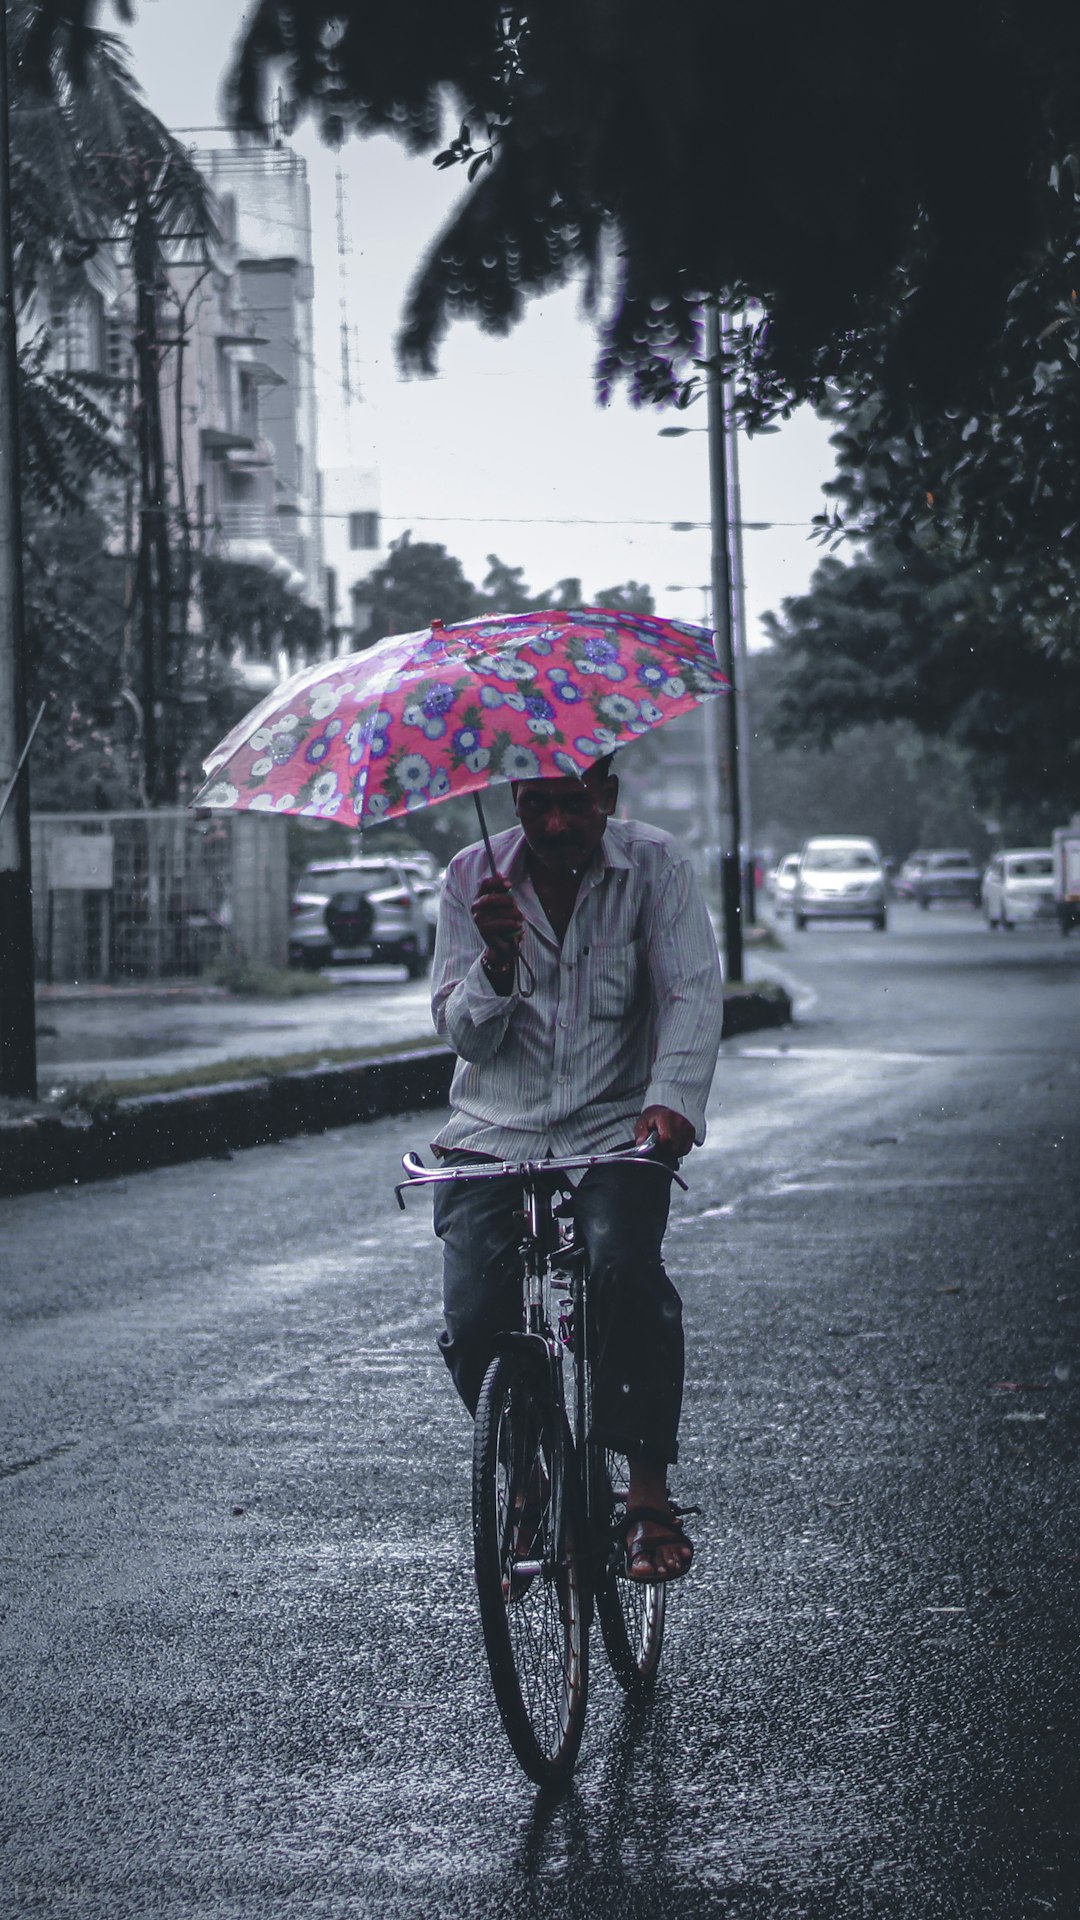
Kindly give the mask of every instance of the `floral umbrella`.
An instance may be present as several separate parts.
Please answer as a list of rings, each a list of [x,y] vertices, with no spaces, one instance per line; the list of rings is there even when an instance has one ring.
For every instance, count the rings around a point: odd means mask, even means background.
[[[597,608],[494,616],[384,640],[364,652],[343,656],[295,675],[249,713],[204,762],[208,778],[192,804],[200,808],[262,811],[330,818],[349,825],[372,825],[453,796],[505,781],[581,774],[597,759],[730,687],[716,663],[708,630],[658,618]]]

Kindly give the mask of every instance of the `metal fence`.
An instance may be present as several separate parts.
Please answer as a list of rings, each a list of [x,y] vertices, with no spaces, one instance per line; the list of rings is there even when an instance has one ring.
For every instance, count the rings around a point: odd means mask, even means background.
[[[182,808],[154,812],[38,814],[32,818],[32,867],[36,971],[48,982],[147,981],[203,975],[231,950],[260,965],[283,964],[287,934],[287,868],[284,822],[250,816],[216,817],[204,829]]]

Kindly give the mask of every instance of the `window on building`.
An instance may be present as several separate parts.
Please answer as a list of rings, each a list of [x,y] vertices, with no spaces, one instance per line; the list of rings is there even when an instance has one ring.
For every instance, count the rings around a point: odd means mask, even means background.
[[[238,378],[238,431],[252,439],[258,438],[259,426],[257,388],[249,373],[241,367]]]
[[[367,511],[352,513],[348,516],[349,544],[351,551],[377,549],[379,545],[379,516],[377,512]]]
[[[363,597],[363,587],[358,583],[350,591],[353,633],[358,637],[363,635],[370,628],[372,620],[372,608]]]

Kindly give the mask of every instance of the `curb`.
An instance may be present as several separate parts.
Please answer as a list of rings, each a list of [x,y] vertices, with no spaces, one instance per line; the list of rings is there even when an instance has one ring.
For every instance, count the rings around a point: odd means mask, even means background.
[[[37,1114],[0,1122],[0,1196],[107,1178],[206,1157],[411,1110],[446,1104],[455,1059],[446,1049],[434,1046],[384,1060],[289,1071],[277,1076],[123,1099],[110,1109],[80,1119],[59,1114]]]
[[[304,1134],[447,1104],[455,1056],[438,1045],[382,1059],[291,1071],[270,1077],[123,1099],[87,1118],[38,1112],[0,1121],[0,1197],[92,1181],[215,1156]],[[791,999],[782,987],[769,983],[750,991],[725,994],[724,1037],[791,1023]]]

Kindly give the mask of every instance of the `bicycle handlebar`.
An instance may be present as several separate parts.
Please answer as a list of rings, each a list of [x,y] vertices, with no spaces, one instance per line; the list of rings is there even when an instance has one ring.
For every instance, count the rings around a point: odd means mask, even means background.
[[[512,1176],[526,1181],[541,1176],[588,1169],[599,1166],[621,1164],[650,1166],[669,1175],[684,1191],[688,1190],[687,1184],[676,1170],[653,1157],[658,1135],[652,1132],[640,1146],[599,1154],[517,1163],[509,1162],[472,1166],[434,1169],[427,1167],[418,1154],[410,1151],[403,1156],[402,1164],[407,1178],[394,1189],[400,1209],[405,1211],[404,1192],[408,1186],[453,1181],[487,1180]]]

